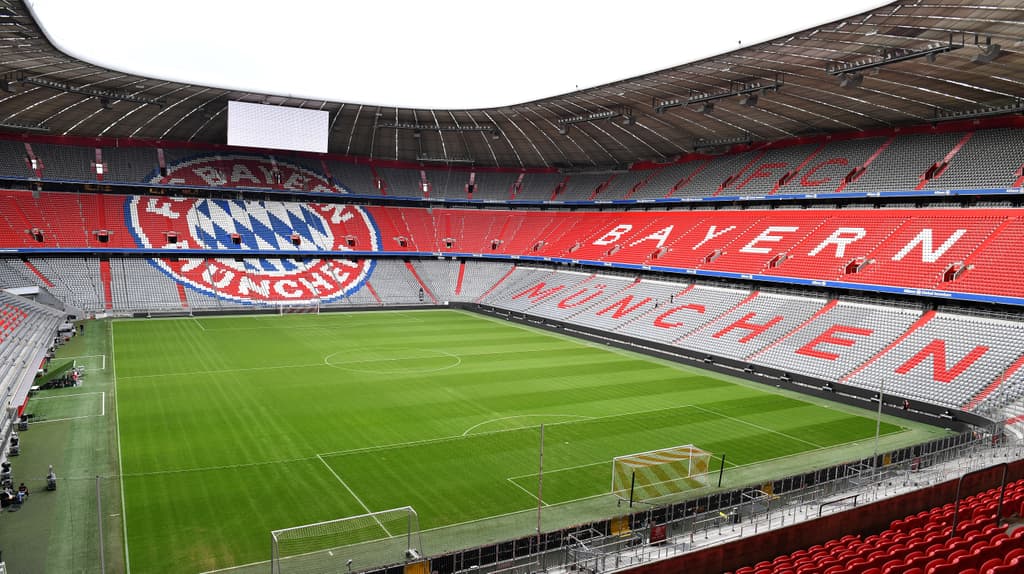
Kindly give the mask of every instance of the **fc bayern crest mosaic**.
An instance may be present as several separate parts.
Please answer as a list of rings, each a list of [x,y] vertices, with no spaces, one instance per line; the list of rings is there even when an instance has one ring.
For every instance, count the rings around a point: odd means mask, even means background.
[[[359,290],[373,270],[373,260],[321,258],[315,252],[376,251],[379,247],[379,233],[369,214],[360,207],[336,204],[140,196],[127,199],[125,207],[126,222],[140,248],[219,250],[233,252],[229,257],[172,257],[152,258],[151,263],[183,285],[210,295],[243,303],[263,304],[278,303],[331,302]],[[294,254],[290,257],[262,257],[248,251],[279,252]],[[210,166],[192,165],[197,169],[206,169]]]

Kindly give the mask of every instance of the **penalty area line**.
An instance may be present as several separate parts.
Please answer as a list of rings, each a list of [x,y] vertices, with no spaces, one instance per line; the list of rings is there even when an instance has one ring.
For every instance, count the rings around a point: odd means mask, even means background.
[[[546,507],[550,505],[542,500],[538,499],[538,497],[534,494],[521,485],[517,483],[511,478],[507,478],[506,480],[524,492],[536,501],[540,500],[541,505]]]
[[[544,474],[547,475],[567,471],[596,466],[609,465],[613,462],[610,459],[597,462],[577,465],[549,470],[545,469]],[[538,476],[538,473],[531,473],[527,474],[508,477],[507,480],[515,480],[525,478],[529,478]],[[726,467],[738,468],[740,466],[727,460],[726,461]],[[721,460],[719,455],[712,454],[715,460]]]
[[[96,354],[92,355],[71,356],[67,357],[58,357],[58,359],[69,360],[85,359],[94,358],[98,357],[102,359],[101,364],[99,370],[106,370],[106,359],[107,355],[103,354]]]
[[[81,396],[94,395],[105,395],[105,391],[97,391],[93,392],[77,393],[50,396],[40,397],[36,396],[31,400],[35,401],[48,400]]]
[[[321,453],[325,456],[333,456],[355,454],[367,452],[373,452],[419,445],[441,443],[470,438],[475,438],[534,429],[538,429],[540,425],[531,426],[480,432],[468,435],[451,435],[403,442],[378,445]],[[561,421],[544,424],[548,429],[559,426],[585,423],[609,419],[631,417],[665,412],[671,410],[688,408],[693,405],[679,405],[640,411],[624,412],[605,415],[593,416],[585,420],[579,420]]]
[[[52,419],[37,420],[32,424],[41,424],[75,420],[89,418],[102,417],[106,416],[106,391],[99,391],[97,392],[75,393],[71,394],[51,396],[47,397],[34,397],[34,401],[47,400],[85,396],[100,395],[101,411],[99,414],[84,415]]]
[[[748,421],[722,413],[697,405],[692,405],[694,408],[728,419],[756,428],[763,431],[775,434],[800,442],[804,443],[819,449],[826,448],[826,446],[802,439],[798,437]]]
[[[320,454],[315,455],[320,461],[337,480],[351,495],[362,507],[368,514],[373,515],[375,521],[387,535],[390,539],[394,536],[373,513],[373,512],[342,478],[324,459]]]

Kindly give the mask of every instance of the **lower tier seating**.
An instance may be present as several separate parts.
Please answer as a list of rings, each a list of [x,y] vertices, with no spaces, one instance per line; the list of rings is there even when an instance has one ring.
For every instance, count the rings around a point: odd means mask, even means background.
[[[226,309],[255,306],[316,305],[362,306],[440,304],[447,302],[475,302],[672,346],[696,358],[714,356],[894,396],[960,410],[984,412],[1024,398],[1024,322],[1014,316],[997,317],[970,315],[956,308],[928,310],[910,305],[902,306],[683,280],[675,281],[468,260],[425,259],[405,261],[400,259],[359,260],[302,258],[115,258],[109,261],[83,257],[0,259],[0,287],[34,286],[44,289],[74,308],[87,312],[155,312]]]
[[[996,488],[962,499],[957,510],[953,502],[893,521],[886,531],[865,537],[852,534],[817,545],[778,556],[772,560],[737,569],[734,574],[993,574],[1016,573],[1024,571],[1024,528],[1016,527],[1011,530],[1002,520],[1024,517],[1024,480],[1008,484],[1003,495],[1003,506],[996,516],[1001,489]],[[955,532],[953,526],[954,513],[958,517]]]
[[[801,295],[688,283],[668,284],[656,281],[541,268],[519,267],[479,301],[504,309],[572,323],[678,347],[696,358],[713,355],[904,398],[963,410],[977,410],[1011,402],[1024,396],[1020,383],[1024,368],[1024,323],[1017,319],[968,315],[956,310],[928,310]]]

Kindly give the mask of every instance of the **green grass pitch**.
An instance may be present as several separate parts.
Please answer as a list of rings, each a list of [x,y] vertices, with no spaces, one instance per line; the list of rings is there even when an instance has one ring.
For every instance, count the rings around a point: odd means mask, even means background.
[[[113,326],[114,362],[127,546],[131,569],[140,572],[202,571],[268,560],[270,530],[409,505],[417,510],[423,530],[536,508],[539,425],[545,424],[544,505],[571,509],[577,499],[598,500],[607,516],[617,512],[609,496],[612,457],[689,443],[715,453],[726,452],[729,465],[748,465],[800,453],[829,453],[832,446],[873,439],[876,424],[870,413],[815,404],[765,388],[456,310],[117,321]],[[884,423],[882,434],[899,434],[901,426]]]

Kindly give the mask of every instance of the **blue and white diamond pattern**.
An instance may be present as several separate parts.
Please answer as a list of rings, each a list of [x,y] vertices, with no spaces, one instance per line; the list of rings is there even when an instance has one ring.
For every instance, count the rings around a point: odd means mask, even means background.
[[[192,235],[201,248],[230,250],[327,251],[334,249],[334,237],[329,225],[312,207],[303,204],[274,201],[246,202],[235,200],[213,199],[201,199],[196,201],[186,216]],[[289,261],[262,258],[261,263],[267,271],[284,271],[293,266]],[[235,232],[241,237],[241,245],[234,244],[230,238]],[[292,244],[292,233],[297,233],[301,239],[300,246]]]

